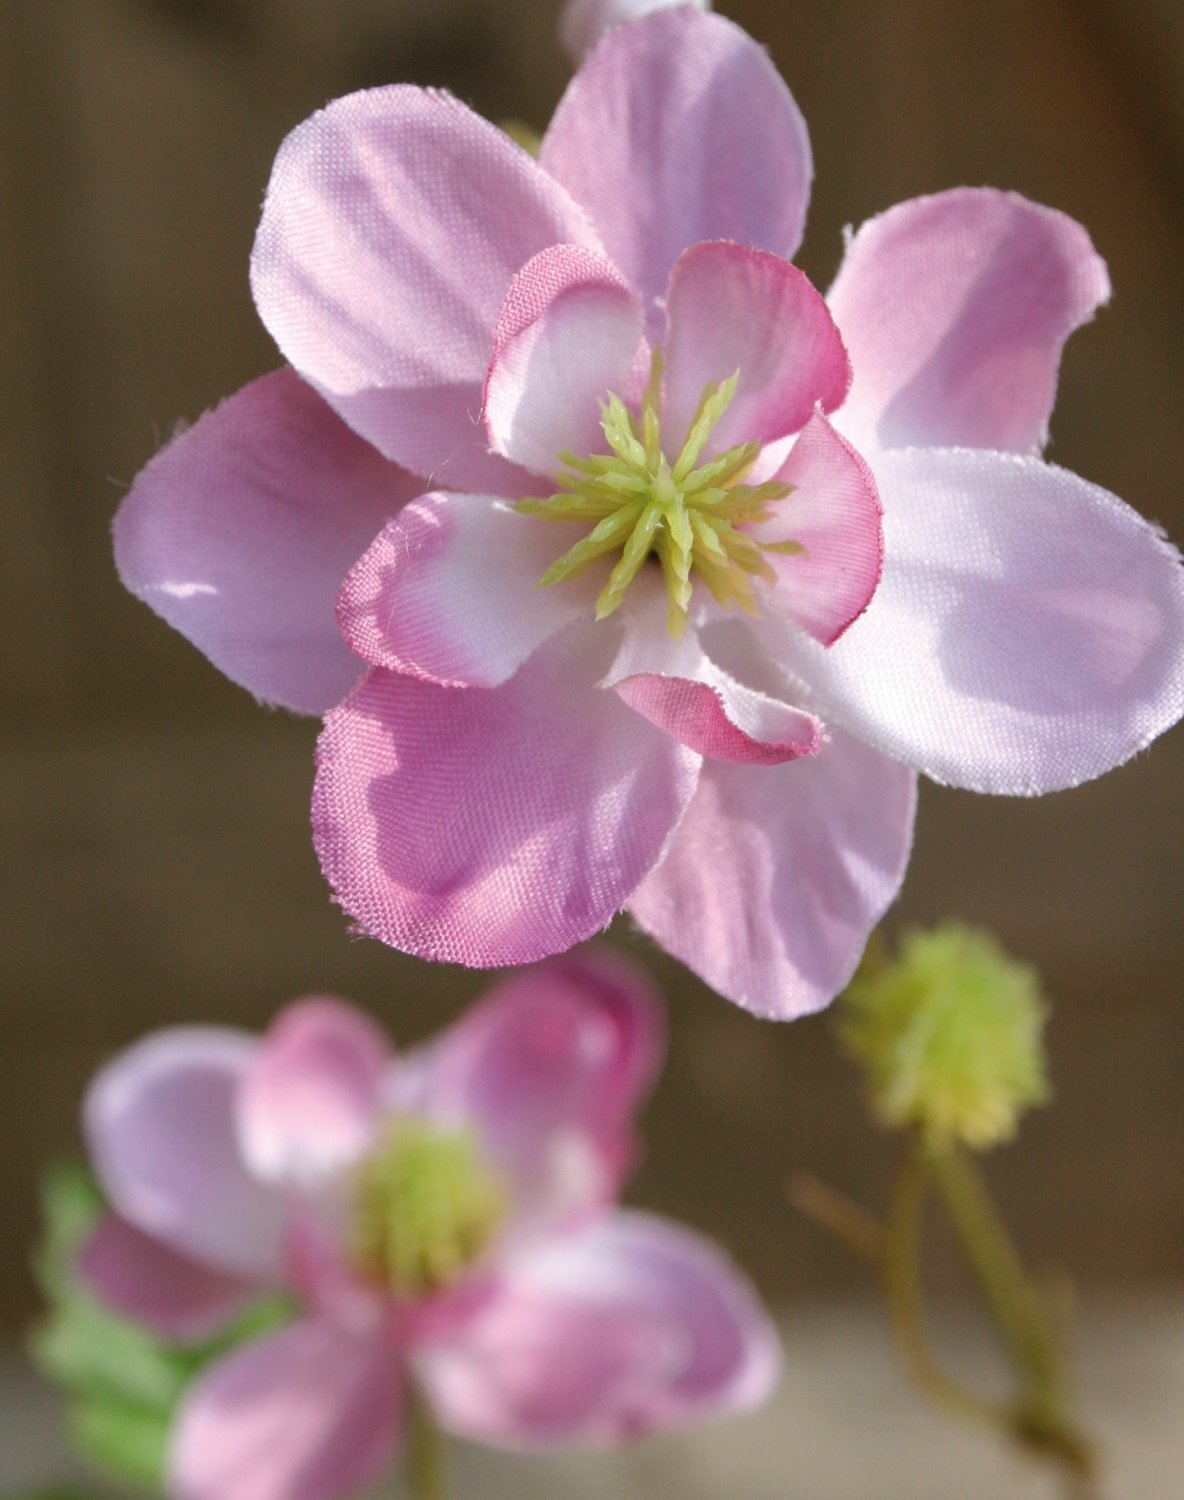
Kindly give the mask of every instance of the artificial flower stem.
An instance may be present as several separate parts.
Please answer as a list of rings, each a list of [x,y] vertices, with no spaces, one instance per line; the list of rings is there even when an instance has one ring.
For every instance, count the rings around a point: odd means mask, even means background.
[[[860,1205],[820,1180],[807,1174],[799,1174],[792,1177],[787,1186],[788,1196],[793,1206],[857,1254],[877,1264],[883,1259],[885,1235],[883,1227],[877,1219]]]
[[[426,1401],[418,1390],[411,1388],[409,1392],[410,1415],[405,1460],[405,1472],[410,1500],[448,1500],[448,1489],[445,1438]]]

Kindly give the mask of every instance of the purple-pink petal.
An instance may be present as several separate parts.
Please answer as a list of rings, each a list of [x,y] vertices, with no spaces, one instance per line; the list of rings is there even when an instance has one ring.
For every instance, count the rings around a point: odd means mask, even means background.
[[[587,210],[611,258],[651,308],[653,333],[660,331],[655,301],[664,295],[671,268],[681,251],[698,241],[728,239],[791,258],[801,240],[812,170],[808,137],[800,111],[764,50],[730,21],[681,8],[653,14],[611,31],[586,61],[567,90],[544,137],[540,162]]]
[[[683,444],[706,387],[739,373],[735,396],[712,432],[704,456],[711,456],[748,441],[772,442],[799,431],[818,405],[828,412],[842,403],[851,380],[847,355],[826,303],[800,270],[778,256],[734,243],[701,243],[684,252],[673,267],[667,297],[666,370],[663,397],[663,439],[672,462]]]
[[[872,459],[884,505],[886,551],[884,576],[867,611],[833,647],[824,651],[799,633],[763,626],[766,642],[801,682],[809,705],[884,752],[943,782],[985,792],[1030,795],[1075,785],[1125,762],[1184,714],[1184,575],[1179,556],[1158,530],[1109,492],[1038,459],[973,450],[922,449],[878,454]]]
[[[778,767],[756,768],[706,762],[695,797],[665,860],[634,895],[629,908],[642,927],[723,996],[766,1018],[792,1019],[825,1007],[850,979],[868,936],[899,890],[911,848],[916,779],[911,771],[837,731],[819,754]]]
[[[815,716],[738,683],[719,670],[712,683],[652,673],[638,673],[615,684],[617,695],[638,713],[704,757],[743,764],[773,765],[818,752],[822,743],[822,724]]]
[[[394,1459],[403,1429],[403,1389],[396,1348],[381,1324],[357,1330],[325,1318],[300,1322],[272,1336],[249,1343],[208,1367],[188,1390],[176,1417],[169,1452],[169,1492],[182,1500],[346,1500],[379,1476]]]
[[[1067,337],[1110,298],[1109,277],[1085,230],[1068,216],[1013,194],[987,189],[961,188],[899,204],[863,225],[852,239],[828,300],[853,361],[854,381],[842,424],[860,447],[969,446],[1030,453],[1047,440],[1061,350]]]
[[[491,477],[502,464],[489,462],[479,417],[482,382],[499,308],[516,271],[538,251],[557,243],[598,244],[584,217],[561,187],[501,131],[446,94],[400,85],[345,96],[305,121],[288,136],[276,157],[252,260],[252,285],[261,316],[284,354],[352,426],[385,454],[435,482],[499,490]]]
[[[423,1349],[416,1364],[441,1424],[463,1437],[514,1448],[540,1448],[575,1441],[608,1445],[650,1431],[751,1409],[769,1396],[780,1373],[780,1353],[774,1329],[747,1281],[713,1245],[679,1226],[639,1213],[613,1213],[598,1219],[581,1232],[549,1241],[504,1269],[492,1298],[454,1338]]]
[[[228,1323],[259,1290],[248,1281],[222,1273],[178,1253],[115,1214],[107,1214],[96,1226],[80,1250],[77,1269],[86,1286],[105,1307],[149,1327],[159,1337],[180,1342],[199,1342],[212,1336]]]
[[[345,910],[373,937],[420,956],[479,967],[528,962],[565,950],[605,926],[660,857],[693,790],[700,760],[625,707],[614,694],[594,690],[617,640],[613,627],[578,624],[546,643],[509,681],[496,688],[450,688],[375,669],[328,719],[319,744],[313,807],[314,838],[324,871]]]
[[[565,0],[560,23],[561,40],[568,53],[577,61],[583,58],[610,27],[628,21],[637,19],[656,10],[693,5],[696,10],[705,11],[711,10],[711,0]]]
[[[580,455],[607,450],[600,424],[601,406],[611,391],[624,396],[642,338],[643,308],[613,266],[602,257],[576,246],[560,245],[534,256],[514,278],[499,317],[484,389],[484,417],[492,449],[538,475],[553,475],[562,468],[559,454],[566,449]]]
[[[815,413],[803,429],[776,478],[793,486],[790,496],[773,506],[774,519],[753,529],[753,535],[763,542],[793,541],[805,547],[803,554],[764,553],[778,578],[774,586],[758,585],[763,605],[772,613],[793,622],[826,647],[832,644],[868,606],[882,574],[884,550],[882,511],[874,476],[864,458],[833,428],[820,411]]]
[[[322,713],[339,700],[360,675],[360,665],[341,639],[334,621],[334,601],[346,570],[385,522],[425,486],[386,460],[339,419],[327,404],[290,370],[281,370],[251,383],[178,436],[144,468],[119,510],[114,527],[116,564],[125,586],[201,649],[226,675],[264,700],[305,713]]]
[[[505,682],[552,635],[581,616],[591,617],[601,580],[591,573],[557,588],[539,589],[539,580],[556,557],[586,532],[586,528],[521,515],[495,498],[483,495],[431,494],[412,503],[384,529],[346,577],[338,603],[338,624],[353,650],[374,665],[449,686],[493,687]]]
[[[236,1094],[255,1044],[248,1035],[208,1026],[159,1030],[121,1053],[101,1070],[87,1091],[84,1121],[90,1156],[105,1195],[118,1215],[173,1249],[224,1273],[272,1283],[280,1279],[285,1210],[281,1196],[253,1178],[243,1162],[235,1125]]]
[[[308,1187],[350,1166],[372,1145],[380,1125],[384,1101],[384,1082],[391,1051],[384,1033],[371,1019],[349,1003],[330,997],[308,997],[287,1005],[260,1041],[248,1063],[237,1093],[237,1119],[244,1159],[252,1172],[262,1180]]]

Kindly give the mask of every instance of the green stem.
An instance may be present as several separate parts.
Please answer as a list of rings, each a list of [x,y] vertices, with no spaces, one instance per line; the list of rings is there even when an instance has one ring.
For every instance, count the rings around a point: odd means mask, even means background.
[[[448,1487],[445,1443],[443,1435],[422,1395],[411,1387],[408,1392],[409,1418],[405,1465],[408,1488],[411,1500],[448,1500]]]

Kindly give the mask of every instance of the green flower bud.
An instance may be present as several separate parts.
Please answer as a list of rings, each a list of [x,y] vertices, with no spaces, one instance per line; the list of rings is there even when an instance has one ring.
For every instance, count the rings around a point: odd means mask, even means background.
[[[1009,957],[989,934],[949,921],[934,930],[907,933],[894,960],[859,973],[843,997],[839,1034],[850,1053],[866,1070],[876,1111],[885,1124],[895,1127],[919,1127],[937,1146],[955,1140],[981,1150],[1012,1138],[1023,1110],[1050,1097],[1041,1038],[1047,1014],[1035,971]]]

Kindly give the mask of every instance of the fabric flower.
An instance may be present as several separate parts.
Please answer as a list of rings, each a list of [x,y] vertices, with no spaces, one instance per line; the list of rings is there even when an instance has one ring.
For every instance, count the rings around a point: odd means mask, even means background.
[[[336,898],[367,933],[420,956],[481,966],[529,962],[588,938],[621,909],[723,994],[762,1015],[787,1018],[821,1007],[842,987],[903,877],[911,841],[916,772],[983,792],[1030,794],[1075,784],[1126,760],[1184,712],[1184,591],[1178,557],[1156,530],[1108,493],[1040,460],[1063,341],[1109,295],[1105,270],[1082,229],[1061,214],[999,191],[962,189],[899,205],[855,233],[826,303],[790,263],[803,227],[812,164],[801,114],[762,50],[724,18],[677,8],[611,30],[576,75],[545,136],[538,163],[448,96],[397,86],[342,98],[293,132],[277,157],[251,266],[256,304],[292,368],[261,379],[208,416],[148,465],[116,521],[117,556],[124,581],[258,696],[304,710],[330,709],[319,747],[313,837]]]
[[[575,60],[582,60],[609,27],[675,6],[691,6],[700,11],[711,10],[711,0],[566,0],[561,12],[560,33],[564,47]]]
[[[104,1303],[173,1339],[205,1339],[266,1289],[289,1292],[301,1310],[288,1326],[218,1357],[185,1393],[171,1433],[169,1490],[185,1500],[323,1500],[355,1491],[392,1463],[402,1439],[410,1381],[447,1431],[499,1446],[534,1448],[575,1441],[598,1444],[749,1407],[767,1396],[780,1370],[777,1337],[748,1284],[713,1245],[669,1222],[613,1206],[634,1155],[632,1119],[660,1064],[664,1030],[654,996],[635,971],[603,955],[579,954],[506,980],[434,1042],[395,1058],[374,1023],[346,1002],[317,996],[287,1006],[262,1039],[210,1026],[157,1032],[119,1056],[92,1083],[84,1116],[92,1159],[112,1210],[82,1250],[81,1271]]]

